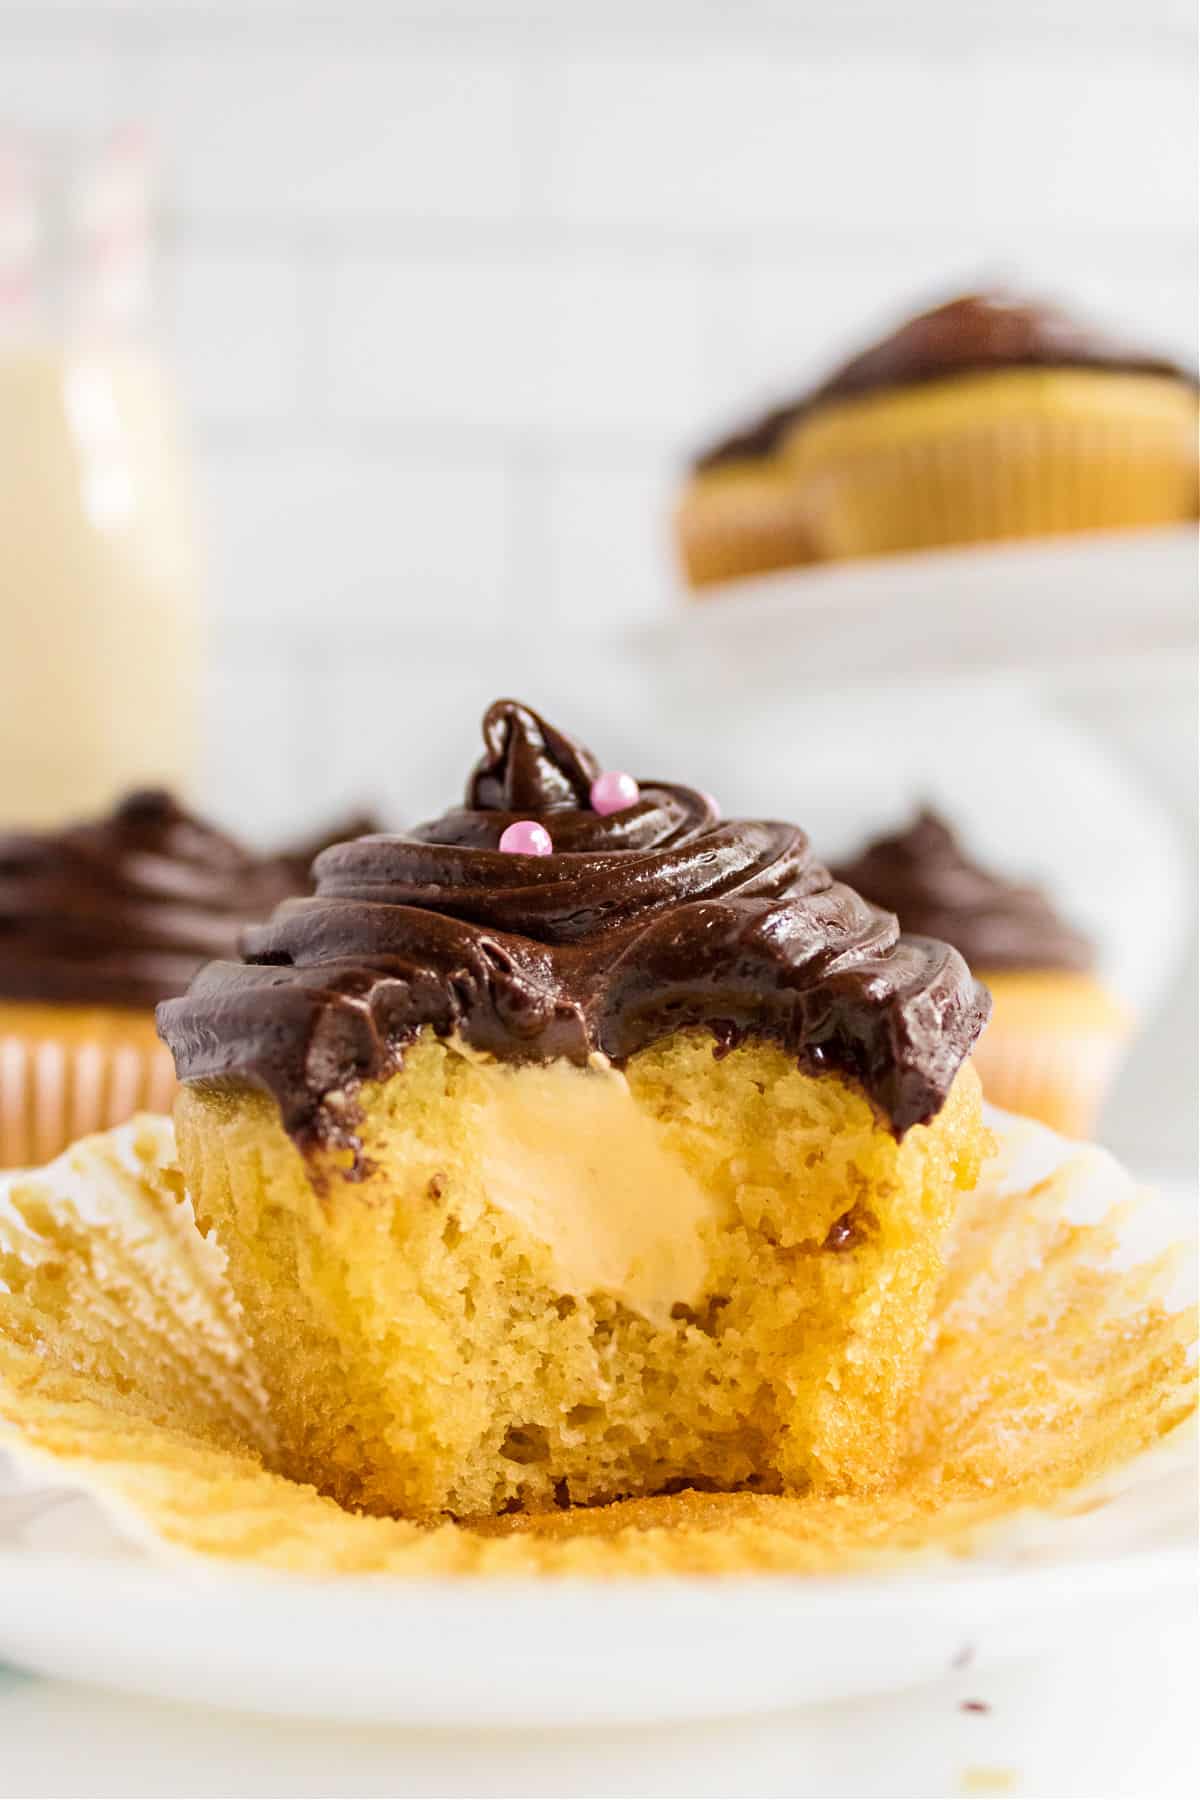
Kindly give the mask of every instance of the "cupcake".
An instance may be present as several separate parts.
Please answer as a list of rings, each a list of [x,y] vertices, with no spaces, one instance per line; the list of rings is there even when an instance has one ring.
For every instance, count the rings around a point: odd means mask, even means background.
[[[169,1109],[175,1088],[171,1058],[157,1036],[153,1009],[161,999],[184,992],[199,967],[214,956],[234,954],[242,925],[265,918],[279,899],[308,888],[299,864],[302,847],[261,858],[182,810],[165,792],[132,793],[109,817],[52,831],[0,834],[0,1167],[45,1162],[82,1134],[118,1123],[139,1109]]]
[[[770,821],[724,821],[700,791],[614,772],[523,705],[503,700],[490,708],[463,805],[405,835],[363,837],[318,858],[316,897],[288,901],[243,939],[241,960],[214,962],[157,1014],[182,1084],[175,1111],[180,1160],[200,1225],[220,1242],[270,1399],[278,1470],[360,1510],[418,1518],[535,1510],[678,1489],[870,1490],[894,1468],[900,1412],[917,1376],[957,1190],[973,1184],[987,1141],[970,1053],[988,1000],[952,947],[900,938],[895,921],[832,880],[797,827]]]
[[[992,1018],[973,1055],[987,1098],[1000,1107],[1036,1118],[1069,1137],[1089,1136],[1132,1024],[1127,1008],[1096,978],[1094,945],[1058,915],[1039,889],[1002,880],[969,860],[947,823],[925,809],[906,830],[869,844],[855,859],[837,867],[836,876],[882,908],[897,914],[902,931],[952,942],[993,996]]]
[[[1168,361],[1110,340],[1051,308],[978,294],[954,300],[913,319],[847,363],[821,385],[700,456],[677,509],[677,533],[685,573],[694,587],[803,563],[1083,530],[1170,524],[1194,519],[1198,512],[1196,378]]]

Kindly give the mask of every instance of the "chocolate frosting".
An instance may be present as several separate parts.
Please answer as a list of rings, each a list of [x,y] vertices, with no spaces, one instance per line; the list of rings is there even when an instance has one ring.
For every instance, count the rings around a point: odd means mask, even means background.
[[[910,386],[951,377],[1015,367],[1086,368],[1172,377],[1195,385],[1196,376],[1171,361],[1123,343],[1047,305],[1023,302],[1003,295],[967,295],[920,314],[840,367],[824,382],[795,401],[772,410],[748,428],[729,437],[696,459],[698,469],[770,455],[792,427],[821,406],[882,390]]]
[[[265,918],[279,900],[309,886],[293,855],[261,858],[182,809],[165,791],[149,790],[130,794],[109,816],[58,830],[0,834],[0,998],[150,1009],[161,999],[184,993],[196,970],[213,957],[235,955],[241,930],[248,921]]]
[[[926,808],[906,830],[871,843],[853,860],[836,867],[836,877],[898,916],[903,930],[943,938],[954,946],[977,972],[1038,969],[1087,971],[1094,961],[1093,947],[1085,937],[1062,920],[1039,890],[1000,879],[969,860],[948,824]]]
[[[681,1027],[704,1027],[724,1049],[743,1035],[777,1040],[812,1070],[837,1070],[860,1083],[897,1134],[936,1114],[986,1017],[989,1002],[954,949],[923,938],[900,939],[896,921],[834,882],[795,826],[769,821],[721,821],[707,797],[686,787],[647,780],[631,808],[602,817],[589,806],[589,789],[600,768],[594,756],[516,701],[493,704],[483,722],[485,753],[468,780],[465,804],[403,836],[371,836],[327,850],[317,861],[317,896],[282,904],[269,923],[246,932],[241,963],[217,962],[200,972],[187,997],[159,1007],[159,1024],[183,1080],[230,1078],[259,1085],[277,1098],[285,1125],[299,1140],[353,1143],[354,1086],[397,1069],[406,1043],[425,1025],[508,1061],[567,1058],[581,1065],[596,1051],[617,1062]],[[554,851],[543,857],[506,854],[497,848],[504,828],[521,818],[543,821]]]
[[[314,861],[322,851],[334,844],[381,831],[383,827],[374,814],[365,811],[346,814],[314,833],[284,846],[271,860],[279,875],[281,891],[278,897],[311,892],[316,883],[312,873]]]

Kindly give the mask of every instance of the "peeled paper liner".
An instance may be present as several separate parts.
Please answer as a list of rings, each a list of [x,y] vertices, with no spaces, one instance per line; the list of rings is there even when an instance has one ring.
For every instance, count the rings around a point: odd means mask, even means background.
[[[1195,1408],[1194,1308],[1177,1304],[1179,1250],[1162,1243],[1163,1222],[1106,1153],[1067,1143],[1040,1127],[996,1113],[991,1121],[1000,1149],[975,1191],[961,1199],[921,1386],[907,1414],[903,1458],[885,1492],[820,1498],[690,1492],[593,1508],[431,1527],[349,1513],[313,1489],[272,1473],[269,1414],[215,1245],[200,1234],[177,1167],[170,1122],[148,1115],[76,1145],[45,1170],[0,1181],[0,1447],[12,1454],[22,1491],[0,1502],[0,1537],[36,1517],[48,1494],[78,1543],[96,1539],[96,1509],[121,1542],[159,1553],[197,1553],[303,1574],[489,1575],[826,1574],[919,1555],[966,1556],[1020,1528],[1021,1555],[1037,1554],[1038,1533],[1069,1530],[1102,1545],[1104,1510],[1150,1494],[1139,1528],[1154,1535],[1192,1490],[1191,1471],[1179,1485],[1181,1426]],[[91,1530],[76,1518],[75,1495],[90,1496]]]

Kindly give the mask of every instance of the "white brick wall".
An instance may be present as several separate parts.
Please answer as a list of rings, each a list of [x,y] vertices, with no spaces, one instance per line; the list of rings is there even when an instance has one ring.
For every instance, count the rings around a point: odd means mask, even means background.
[[[239,619],[267,626],[285,642],[289,628],[305,647],[328,637],[335,656],[342,636],[354,636],[368,651],[373,634],[392,640],[397,625],[457,631],[480,616],[506,610],[511,526],[510,477],[500,462],[462,459],[441,467],[406,451],[386,451],[320,442],[288,443],[284,448],[216,450],[204,458],[214,538],[213,593],[218,619],[235,629]],[[253,592],[244,583],[252,569],[260,582]]]
[[[214,661],[212,785],[225,811],[263,825],[303,813],[305,783],[331,803],[353,796],[371,748],[383,797],[406,793],[405,756],[422,754],[435,683],[522,676],[558,629],[598,640],[655,618],[674,600],[665,522],[675,471],[687,450],[727,419],[807,378],[910,302],[996,272],[1078,301],[1169,348],[1194,355],[1196,151],[1193,8],[1171,0],[1131,7],[1078,0],[844,0],[838,5],[659,0],[399,0],[388,6],[231,0],[11,0],[0,12],[0,120],[96,127],[129,114],[146,118],[167,159],[164,305],[192,434],[210,550]],[[307,709],[335,722],[314,750]]]
[[[257,41],[247,43],[236,23],[199,44],[188,34],[162,44],[150,57],[147,115],[176,166],[176,201],[183,219],[295,224],[368,225],[377,221],[507,221],[520,211],[524,182],[521,119],[521,63],[506,55],[478,54],[456,34],[446,42],[393,35],[380,45],[370,21],[375,9],[350,7],[323,32],[297,44],[286,12],[272,26],[263,18]]]
[[[272,425],[280,427],[305,415],[305,390],[313,385],[312,263],[284,247],[220,249],[182,232],[164,259],[165,299],[188,418],[202,433],[209,428]]]

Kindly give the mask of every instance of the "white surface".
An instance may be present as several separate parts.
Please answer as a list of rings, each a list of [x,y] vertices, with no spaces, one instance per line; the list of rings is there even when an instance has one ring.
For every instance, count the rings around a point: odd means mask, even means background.
[[[809,678],[819,674],[821,686],[852,695],[867,687],[904,685],[918,693],[945,681],[1018,675],[1051,688],[1146,659],[1194,654],[1196,643],[1197,534],[1192,525],[1135,532],[1109,532],[855,560],[763,575],[713,588],[668,624],[645,633],[644,645],[668,662],[671,683],[693,684],[709,698],[727,682],[732,665],[757,693],[804,692]]]
[[[382,1578],[319,1582],[248,1575],[214,1566],[175,1568],[59,1553],[0,1555],[0,1585],[6,1602],[0,1647],[10,1660],[45,1672],[145,1695],[303,1718],[485,1729],[652,1723],[763,1712],[900,1688],[941,1677],[969,1647],[980,1670],[1016,1657],[1073,1649],[1099,1634],[1140,1629],[1148,1618],[1186,1620],[1194,1606],[1194,1557],[1189,1542],[1076,1564],[1022,1555],[981,1570],[823,1581],[770,1578],[716,1582],[405,1584]]]
[[[1197,1627],[1149,1612],[1139,1628],[1100,1633],[1068,1654],[979,1670],[970,1665],[924,1688],[736,1722],[710,1718],[675,1727],[466,1733],[433,1729],[405,1731],[270,1721],[138,1701],[61,1684],[0,1676],[0,1777],[6,1792],[60,1800],[63,1795],[159,1800],[164,1796],[279,1796],[283,1800],[340,1796],[470,1797],[661,1796],[813,1797],[817,1800],[917,1800],[986,1793],[1071,1800],[1129,1796],[1131,1800],[1191,1800],[1200,1781],[1200,1739],[1193,1728],[1200,1664]],[[962,1710],[969,1701],[983,1701],[987,1713]]]

